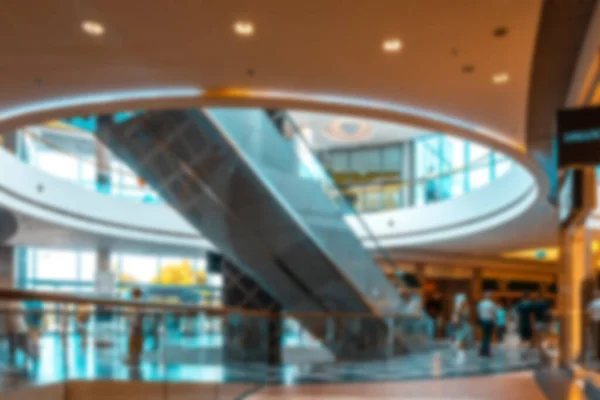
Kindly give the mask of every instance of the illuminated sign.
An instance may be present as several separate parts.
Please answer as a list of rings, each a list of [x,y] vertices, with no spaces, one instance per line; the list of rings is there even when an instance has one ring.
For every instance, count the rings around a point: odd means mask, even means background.
[[[559,168],[584,166],[600,164],[600,107],[595,107],[591,108],[582,108],[578,109],[562,110],[558,112],[558,164]]]

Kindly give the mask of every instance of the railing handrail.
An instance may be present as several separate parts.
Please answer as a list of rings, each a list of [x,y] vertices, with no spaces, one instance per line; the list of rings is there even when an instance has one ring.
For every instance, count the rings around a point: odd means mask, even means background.
[[[371,314],[367,313],[323,312],[282,312],[278,313],[267,310],[255,310],[233,307],[220,307],[184,304],[169,304],[153,302],[115,299],[97,296],[86,296],[67,294],[59,294],[52,292],[0,288],[0,304],[4,301],[38,301],[62,304],[83,304],[109,307],[120,307],[151,310],[155,311],[185,313],[205,313],[212,316],[222,316],[234,314],[242,314],[255,317],[263,317],[316,318],[376,318]],[[402,314],[383,315],[384,318],[395,318],[410,319],[419,318],[420,316],[406,313]]]

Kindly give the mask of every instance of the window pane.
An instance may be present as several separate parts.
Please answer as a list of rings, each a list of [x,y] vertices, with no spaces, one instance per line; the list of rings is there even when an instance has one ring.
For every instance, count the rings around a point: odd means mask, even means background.
[[[387,147],[382,149],[382,160],[381,169],[386,172],[400,172],[403,167],[402,152],[402,148],[399,146],[394,146],[392,147]]]
[[[94,282],[95,280],[97,264],[97,257],[95,252],[82,252],[80,256],[81,265],[80,266],[80,277],[82,281]]]
[[[331,168],[334,172],[343,172],[348,171],[348,154],[342,151],[338,151],[325,156],[325,159],[329,159],[330,164]]]
[[[474,143],[469,143],[469,164],[473,167],[479,166],[483,166],[489,163],[490,153],[489,149]]]
[[[71,251],[41,250],[37,250],[37,278],[47,280],[77,280],[77,261],[76,252]]]
[[[496,178],[498,178],[502,176],[510,169],[511,165],[511,164],[510,160],[505,158],[501,161],[497,161],[496,166]]]
[[[158,269],[158,261],[155,257],[132,255],[123,255],[121,261],[121,273],[118,279],[122,282],[129,283],[151,283],[154,278],[157,277]]]
[[[380,161],[380,153],[378,149],[362,149],[353,151],[351,155],[351,164],[352,170],[360,174],[366,174],[372,172],[376,172],[380,171],[381,166]]]
[[[469,174],[470,184],[470,189],[472,190],[484,186],[488,184],[490,180],[490,166],[476,168],[470,170]]]

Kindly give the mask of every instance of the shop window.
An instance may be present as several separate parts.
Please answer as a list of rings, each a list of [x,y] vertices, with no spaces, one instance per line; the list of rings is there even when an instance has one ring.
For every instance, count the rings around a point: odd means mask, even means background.
[[[540,290],[540,285],[538,282],[524,281],[510,281],[507,286],[508,291],[523,292],[535,292]]]

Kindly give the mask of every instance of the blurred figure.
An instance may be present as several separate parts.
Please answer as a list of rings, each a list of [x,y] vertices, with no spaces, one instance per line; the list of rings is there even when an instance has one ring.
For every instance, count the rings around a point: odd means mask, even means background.
[[[25,310],[21,302],[17,301],[11,301],[8,305],[7,313],[5,316],[5,331],[8,337],[9,353],[9,362],[11,366],[16,367],[18,351],[19,349],[24,354],[25,360],[30,354],[28,340],[28,328],[25,317]]]
[[[505,301],[501,301],[496,311],[496,331],[497,339],[498,343],[502,343],[504,341],[504,337],[506,332],[506,306]]]
[[[549,301],[544,299],[541,292],[536,292],[532,306],[533,328],[533,337],[532,344],[535,349],[537,349],[540,354],[542,353],[542,347],[549,331],[551,315],[550,316],[551,305]]]
[[[600,361],[600,290],[596,289],[594,292],[593,298],[587,306],[587,313],[590,323],[590,329],[592,338],[592,342],[593,356],[595,361]]]
[[[433,340],[435,336],[435,321],[426,311],[423,306],[422,298],[417,294],[412,295],[408,294],[409,300],[407,304],[407,313],[412,316],[416,317],[417,319],[412,321],[413,330],[420,334],[424,334],[425,339]]]
[[[81,338],[81,344],[83,348],[87,345],[88,337],[88,330],[87,326],[90,318],[93,312],[94,308],[92,304],[80,304],[77,308],[77,330]]]
[[[480,357],[491,357],[491,345],[494,329],[497,311],[496,305],[491,298],[491,292],[486,292],[483,299],[479,303],[477,307],[478,320],[482,329],[482,337],[480,351]]]
[[[29,350],[32,358],[36,360],[38,359],[39,351],[39,344],[43,327],[43,315],[44,317],[43,303],[39,300],[30,300],[25,303],[26,313],[26,322],[28,326]]]
[[[139,307],[136,306],[131,309],[132,314],[128,345],[129,355],[128,363],[133,366],[139,366],[143,349],[144,341],[144,330],[143,332],[144,315]],[[140,288],[135,288],[132,292],[132,300],[137,301],[141,300],[143,294]]]
[[[471,328],[469,319],[470,315],[469,307],[466,295],[463,293],[458,293],[455,297],[454,307],[451,319],[451,321],[454,326],[454,332],[455,346],[457,353],[457,363],[460,364],[464,363],[466,357],[465,350],[466,340],[470,334]]]
[[[437,183],[434,168],[430,166],[427,171],[426,181],[425,188],[425,203],[427,204],[432,203],[437,201],[439,197]]]
[[[522,298],[515,308],[514,311],[516,315],[518,323],[518,328],[521,345],[524,347],[522,357],[526,359],[532,348],[533,329],[532,322],[533,301],[531,299],[529,292],[525,292]]]

